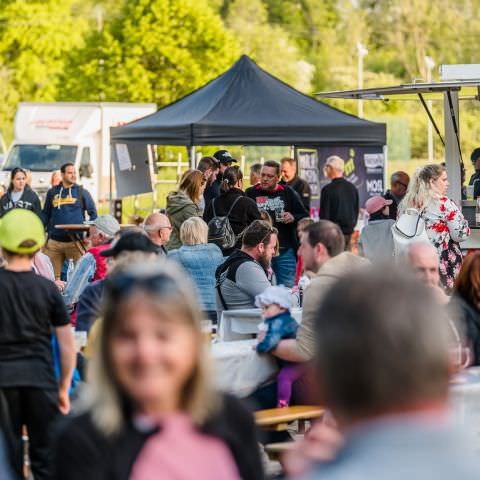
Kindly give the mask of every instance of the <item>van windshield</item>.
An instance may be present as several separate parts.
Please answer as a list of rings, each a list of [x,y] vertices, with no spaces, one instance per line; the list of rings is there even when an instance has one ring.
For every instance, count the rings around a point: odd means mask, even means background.
[[[46,171],[48,172],[60,169],[61,166],[66,163],[75,163],[77,147],[68,145],[15,145],[12,149],[3,168],[5,170],[11,170],[17,167],[28,169],[34,172]]]

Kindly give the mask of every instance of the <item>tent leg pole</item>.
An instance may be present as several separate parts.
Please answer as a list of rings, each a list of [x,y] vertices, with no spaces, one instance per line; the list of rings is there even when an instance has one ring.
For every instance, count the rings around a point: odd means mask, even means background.
[[[192,147],[189,147],[190,166],[190,168],[195,169],[196,167],[196,160],[195,158],[196,154],[195,150],[195,146],[191,146]]]

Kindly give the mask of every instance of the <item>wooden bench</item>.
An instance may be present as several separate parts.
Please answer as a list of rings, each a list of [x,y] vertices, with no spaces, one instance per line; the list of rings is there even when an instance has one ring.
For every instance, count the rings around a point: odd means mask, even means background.
[[[255,416],[256,424],[261,427],[271,430],[278,431],[285,431],[292,422],[299,421],[299,432],[303,433],[305,429],[305,422],[320,418],[325,412],[324,408],[316,406],[305,406],[295,406],[262,410],[256,411]]]

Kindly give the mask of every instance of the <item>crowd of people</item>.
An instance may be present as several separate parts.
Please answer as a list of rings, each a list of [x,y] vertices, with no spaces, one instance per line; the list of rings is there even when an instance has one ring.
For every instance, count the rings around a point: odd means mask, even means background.
[[[284,465],[287,473],[312,479],[428,477],[470,479],[480,471],[463,439],[447,419],[448,384],[453,370],[480,364],[480,251],[463,258],[459,243],[470,235],[468,223],[455,203],[445,195],[449,183],[443,165],[428,165],[416,171],[412,179],[404,172],[394,172],[386,195],[372,197],[362,206],[356,188],[344,177],[344,161],[336,155],[326,159],[324,174],[331,181],[321,191],[319,220],[310,219],[311,194],[308,184],[298,176],[294,159],[270,160],[250,167],[250,187],[245,189],[243,173],[228,150],[220,150],[183,174],[177,190],[168,195],[165,210],[152,212],[140,226],[123,228],[112,215],[99,215],[90,193],[76,182],[75,165],[64,164],[42,207],[22,168],[13,169],[9,188],[0,200],[0,246],[3,252],[0,273],[0,451],[6,479],[21,477],[23,465],[22,427],[28,428],[30,465],[35,479],[260,479],[265,477],[258,442],[286,438],[287,434],[259,436],[249,410],[312,404],[326,406],[329,413],[289,452]],[[258,355],[270,355],[280,367],[276,378],[244,399],[217,392],[202,328],[205,319],[218,326],[225,310],[261,308],[262,320],[255,348]],[[393,232],[401,217],[415,211],[426,235],[408,240],[399,254]],[[61,225],[88,225],[87,249],[84,253]],[[367,214],[355,253],[351,239],[362,208]],[[291,310],[297,305],[303,309],[300,324],[293,318]]]

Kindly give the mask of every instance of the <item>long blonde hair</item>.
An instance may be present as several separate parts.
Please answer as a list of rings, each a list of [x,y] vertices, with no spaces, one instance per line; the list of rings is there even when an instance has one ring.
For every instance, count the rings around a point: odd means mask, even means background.
[[[185,319],[186,323],[192,330],[197,340],[195,367],[180,396],[180,408],[190,416],[195,424],[201,425],[218,405],[220,400],[211,383],[212,378],[208,351],[202,339],[201,324],[201,312],[198,304],[192,293],[194,290],[189,279],[182,273],[176,264],[167,260],[157,260],[148,262],[137,263],[115,271],[106,282],[102,321],[99,330],[99,335],[94,346],[93,356],[88,369],[88,378],[89,388],[81,406],[91,412],[93,421],[97,428],[106,435],[112,435],[121,431],[125,421],[125,400],[128,394],[122,390],[116,379],[116,375],[111,359],[111,343],[113,334],[125,303],[135,296],[139,295],[150,303],[159,316],[168,316],[177,320]],[[133,280],[133,291],[115,297],[113,283],[121,274]],[[162,277],[171,286],[163,291],[160,287],[154,291],[145,285],[151,285],[154,280]]]
[[[437,180],[445,171],[445,167],[439,164],[430,164],[416,170],[410,183],[406,194],[399,206],[400,213],[404,213],[407,208],[414,208],[418,210],[422,210],[432,203],[438,201],[439,194],[432,189],[431,182]]]

